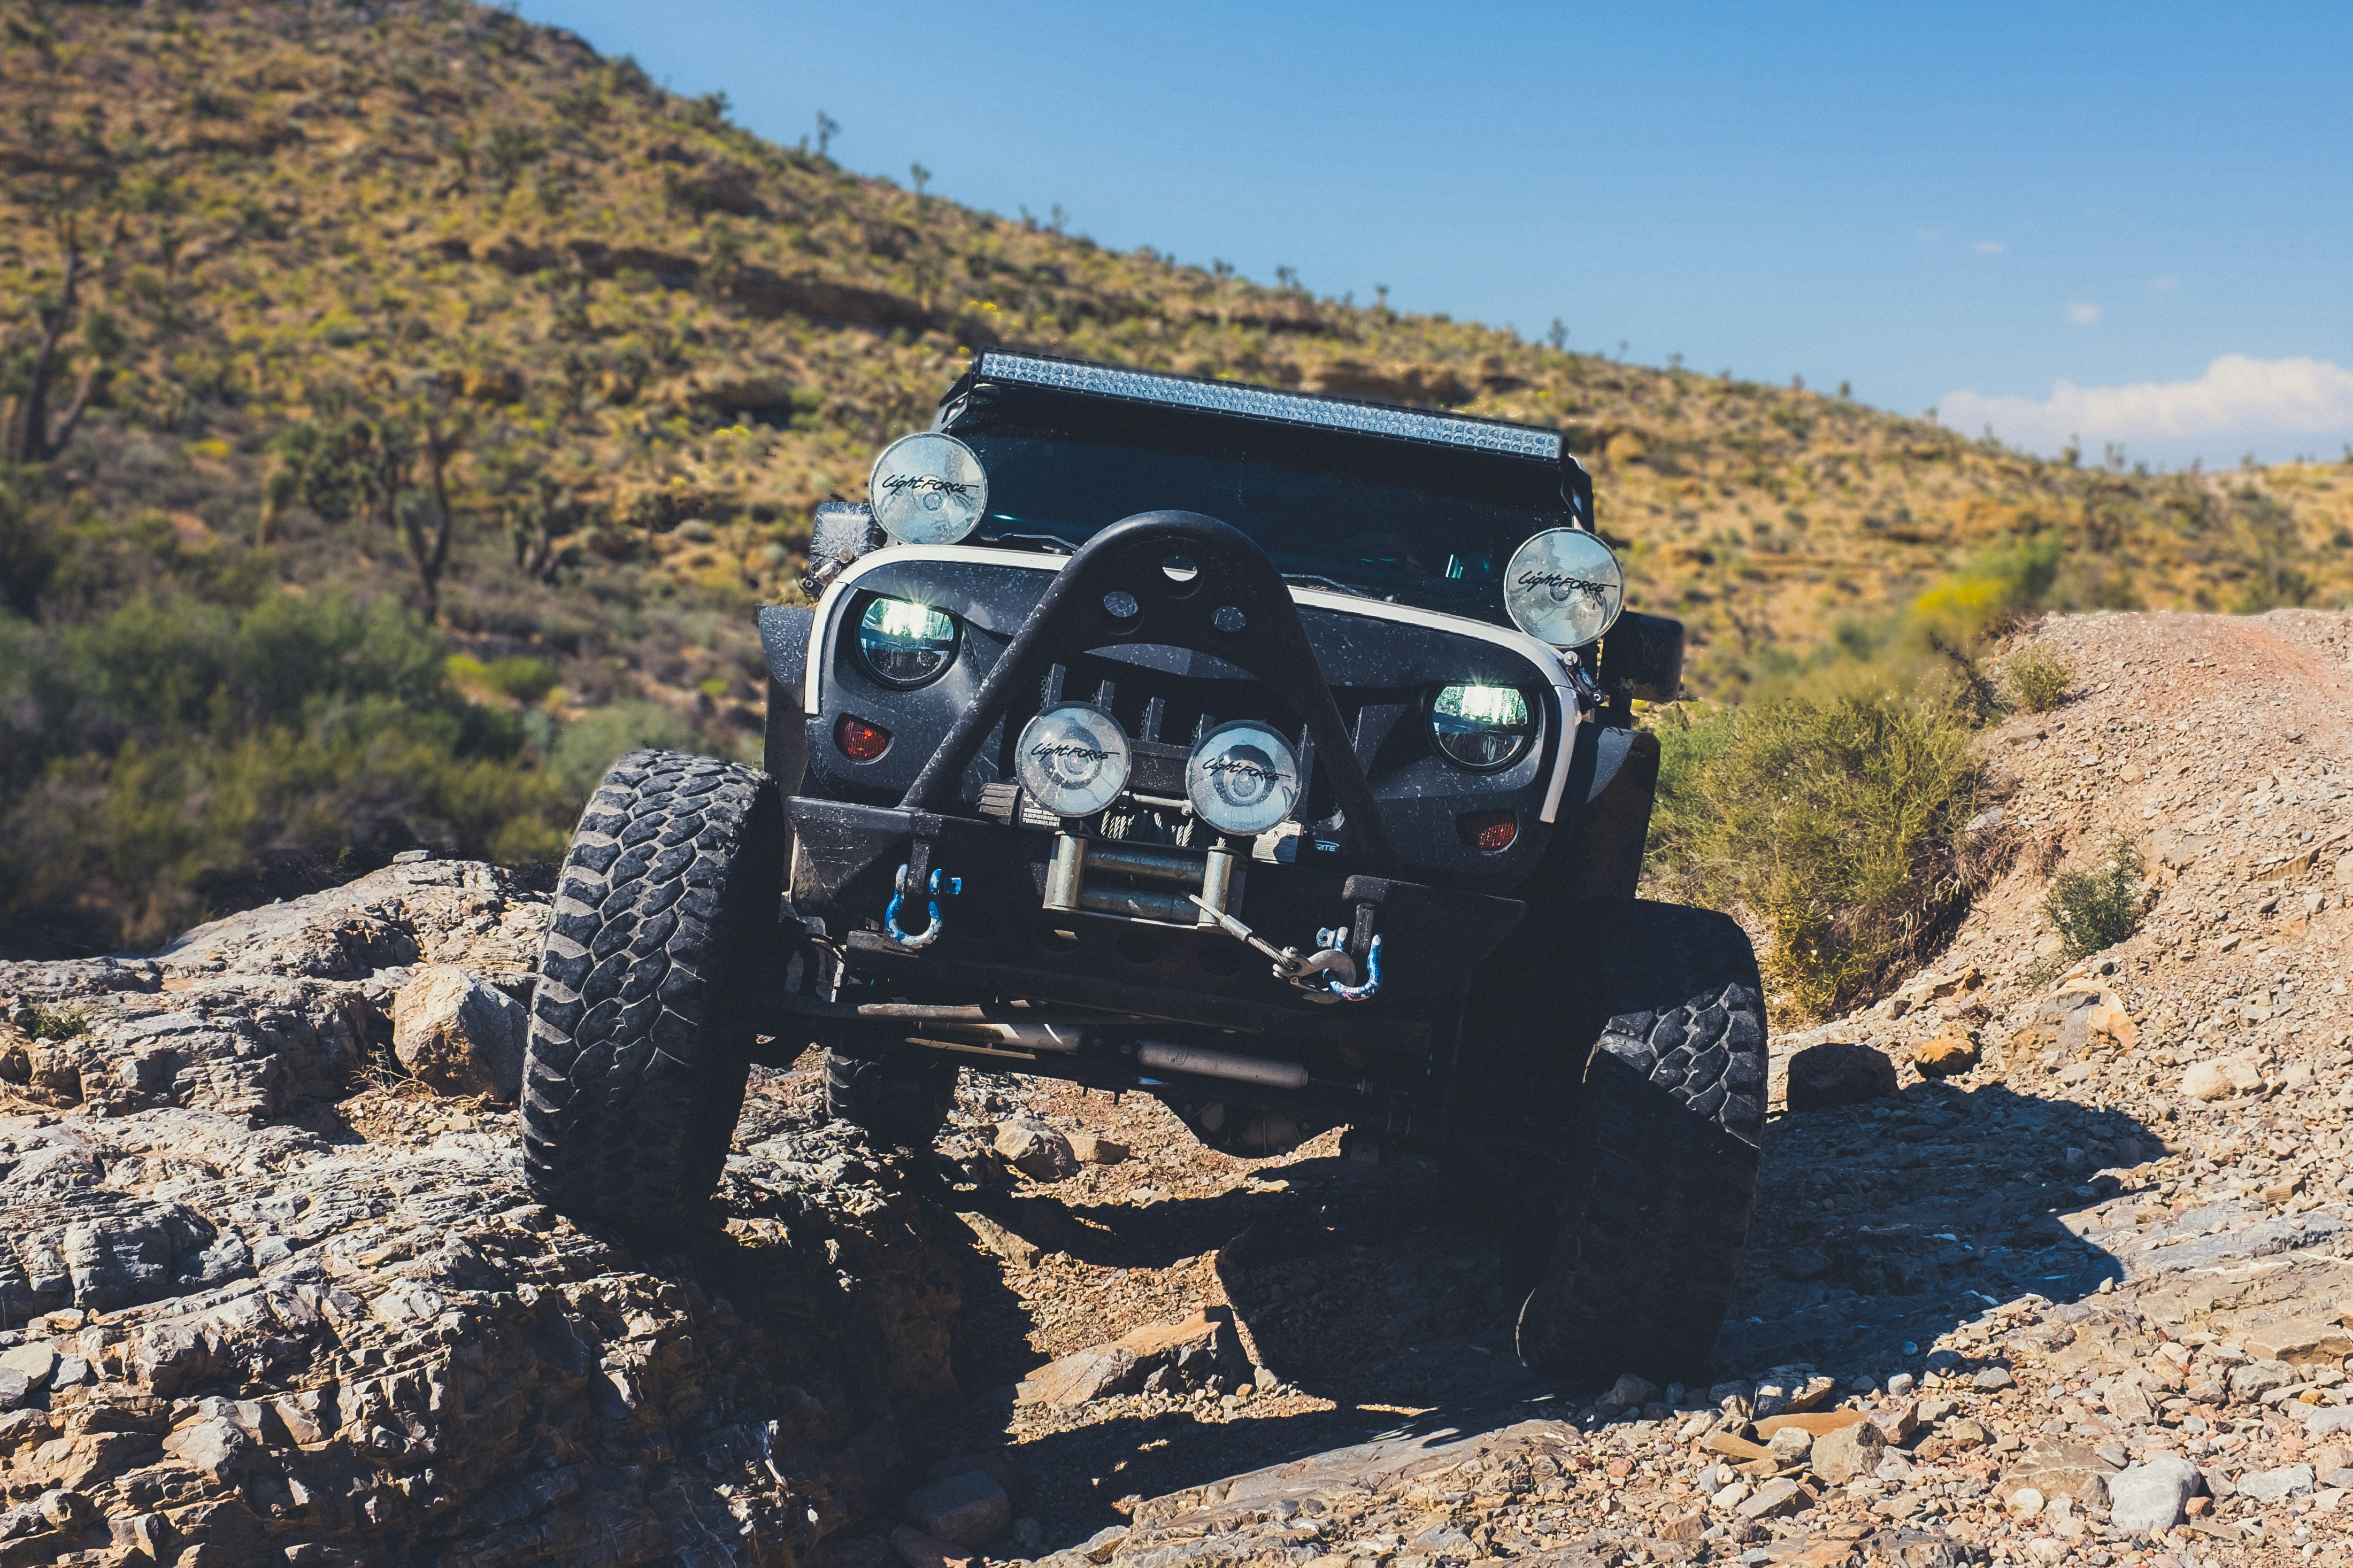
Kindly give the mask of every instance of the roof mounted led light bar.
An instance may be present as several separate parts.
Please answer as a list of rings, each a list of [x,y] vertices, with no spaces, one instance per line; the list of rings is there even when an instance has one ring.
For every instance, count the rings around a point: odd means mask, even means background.
[[[1253,386],[1121,369],[1071,361],[989,351],[979,356],[979,378],[1396,437],[1402,437],[1556,463],[1563,458],[1560,434],[1489,420],[1432,414],[1358,402],[1282,393]]]

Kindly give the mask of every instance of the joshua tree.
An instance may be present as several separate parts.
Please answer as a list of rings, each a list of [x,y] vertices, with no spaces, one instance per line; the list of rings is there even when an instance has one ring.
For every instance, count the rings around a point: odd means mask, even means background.
[[[466,417],[434,401],[420,400],[413,405],[407,418],[416,456],[422,462],[424,485],[399,490],[396,508],[404,537],[419,579],[425,613],[428,619],[438,618],[438,581],[445,570],[454,531],[454,514],[450,500],[448,471],[449,461],[461,447],[468,431]]]
[[[829,142],[841,130],[840,124],[823,110],[819,109],[816,114],[816,124],[818,156],[823,157],[828,156]]]
[[[79,224],[73,214],[65,214],[55,222],[63,252],[62,277],[56,292],[37,299],[33,309],[38,333],[22,392],[14,399],[5,424],[5,455],[16,463],[45,462],[66,446],[94,398],[103,391],[113,374],[112,359],[121,352],[121,341],[111,319],[103,311],[79,312],[78,294],[86,279],[87,265]],[[63,341],[80,314],[80,339],[84,355],[77,385],[62,415],[52,420],[48,407],[54,390],[69,370]]]
[[[421,392],[375,402],[345,388],[330,399],[344,416],[323,424],[308,419],[289,429],[279,443],[285,473],[293,476],[274,508],[267,488],[263,502],[269,527],[285,500],[296,494],[311,510],[331,523],[359,520],[393,529],[405,548],[419,580],[421,605],[428,617],[438,617],[438,587],[452,547],[457,510],[451,498],[451,465],[471,433],[470,417],[435,382]]]

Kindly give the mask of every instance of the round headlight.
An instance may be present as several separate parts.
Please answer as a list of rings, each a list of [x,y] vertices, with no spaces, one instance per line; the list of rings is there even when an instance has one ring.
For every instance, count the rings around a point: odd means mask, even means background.
[[[881,684],[900,690],[918,687],[937,679],[955,662],[960,634],[957,619],[943,610],[909,600],[879,596],[869,604],[860,619],[858,631],[858,651],[867,672]]]
[[[976,452],[956,437],[939,432],[919,432],[895,440],[879,455],[870,476],[870,501],[875,520],[894,543],[904,545],[950,545],[967,536],[987,510],[987,476]]]
[[[1130,748],[1123,730],[1112,714],[1090,704],[1071,701],[1045,710],[1027,723],[1017,744],[1017,774],[1025,792],[1045,810],[1061,817],[1086,817],[1108,806],[1124,789],[1130,772]]]
[[[1623,604],[1624,572],[1612,549],[1596,535],[1580,529],[1560,528],[1538,533],[1519,546],[1506,568],[1504,588],[1505,607],[1513,621],[1525,632],[1558,648],[1582,647],[1602,636],[1619,616]]]
[[[1222,832],[1237,835],[1256,835],[1275,826],[1292,812],[1303,784],[1297,752],[1281,734],[1257,721],[1236,721],[1213,729],[1195,750],[1187,765],[1187,797],[1198,815]]]
[[[1535,731],[1525,695],[1515,688],[1454,683],[1440,689],[1430,703],[1430,721],[1432,742],[1444,757],[1461,766],[1481,772],[1504,768],[1518,759],[1530,744]]]

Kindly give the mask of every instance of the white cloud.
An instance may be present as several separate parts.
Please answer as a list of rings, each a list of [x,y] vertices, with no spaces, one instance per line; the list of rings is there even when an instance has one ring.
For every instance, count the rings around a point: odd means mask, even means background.
[[[2180,281],[2177,276],[2168,274],[2157,277],[2150,280],[2147,286],[2149,292],[2157,294],[2164,294],[2171,292],[2179,287]]]
[[[1991,256],[2002,254],[2006,247],[2001,241],[1990,239],[1984,239],[1974,243],[1972,248],[1978,254]]]
[[[2321,446],[2353,435],[2353,372],[2311,357],[2265,361],[2233,353],[2219,357],[2197,379],[2085,387],[2061,379],[2046,400],[1954,392],[1939,404],[1940,423],[1960,433],[1974,434],[1989,426],[2000,439],[2034,450],[2055,453],[2073,436],[2092,448],[2112,441],[2153,458],[2183,458],[2207,451],[2233,456],[2241,447],[2263,447],[2285,455],[2295,442],[2322,437]]]
[[[2102,311],[2100,306],[2091,303],[2081,302],[2068,305],[2065,317],[2073,323],[2080,327],[2088,327],[2096,323],[2101,319]]]

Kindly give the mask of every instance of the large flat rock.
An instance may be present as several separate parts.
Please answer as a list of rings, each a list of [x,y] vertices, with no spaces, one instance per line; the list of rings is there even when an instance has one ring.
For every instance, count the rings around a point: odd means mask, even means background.
[[[624,1564],[675,1562],[725,1541],[731,1562],[793,1564],[846,1519],[879,1509],[903,1455],[896,1410],[944,1394],[957,1287],[897,1159],[867,1149],[851,1129],[815,1129],[756,1081],[718,1200],[726,1229],[677,1257],[637,1255],[534,1203],[522,1183],[512,1109],[494,1099],[448,1099],[389,1075],[387,1002],[414,964],[440,962],[520,990],[545,905],[509,874],[479,865],[401,865],[339,889],[216,923],[149,957],[0,966],[0,997],[78,1022],[68,1038],[5,1042],[52,1070],[0,1083],[0,1337],[15,1363],[48,1372],[0,1379],[0,1505],[14,1507],[0,1559],[11,1564],[132,1542],[154,1561]]]

